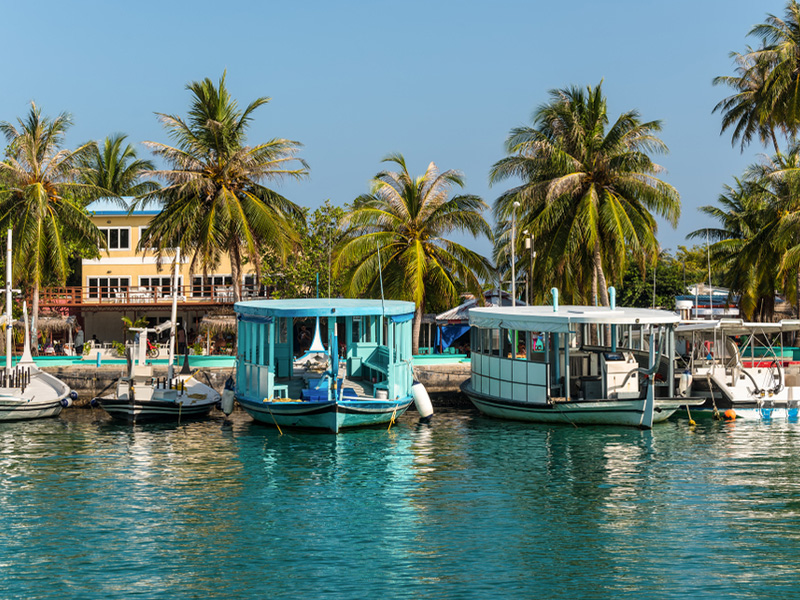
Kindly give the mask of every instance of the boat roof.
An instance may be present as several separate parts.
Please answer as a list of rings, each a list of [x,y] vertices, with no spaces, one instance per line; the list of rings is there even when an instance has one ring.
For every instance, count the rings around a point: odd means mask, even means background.
[[[568,332],[571,325],[581,324],[621,325],[646,324],[671,324],[680,322],[680,316],[676,313],[663,310],[636,308],[617,308],[581,306],[558,306],[556,311],[551,304],[544,306],[474,308],[470,310],[470,325],[478,327],[500,327],[511,329],[533,331]]]
[[[800,320],[784,320],[777,322],[746,322],[741,319],[727,319],[683,321],[675,329],[676,333],[699,332],[710,332],[717,331],[729,336],[749,335],[755,333],[778,333],[796,331],[800,331]]]
[[[401,316],[413,316],[415,309],[414,303],[404,301],[364,299],[313,298],[306,299],[255,300],[239,302],[234,305],[234,309],[237,314],[265,317],[290,317],[295,318],[325,316],[375,316],[382,315],[394,317]]]

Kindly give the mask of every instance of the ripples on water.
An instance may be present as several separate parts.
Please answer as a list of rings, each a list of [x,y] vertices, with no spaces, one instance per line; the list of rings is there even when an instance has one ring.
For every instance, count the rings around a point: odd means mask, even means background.
[[[113,424],[98,412],[72,410],[58,419],[0,425],[0,595],[4,598],[489,598],[784,598],[798,594],[797,557],[800,547],[798,476],[798,423],[702,423],[692,431],[685,421],[670,422],[649,432],[630,429],[533,426],[486,419],[468,411],[437,414],[429,427],[406,415],[393,430],[369,429],[338,435],[284,432],[254,424],[246,415],[180,425],[125,426]]]

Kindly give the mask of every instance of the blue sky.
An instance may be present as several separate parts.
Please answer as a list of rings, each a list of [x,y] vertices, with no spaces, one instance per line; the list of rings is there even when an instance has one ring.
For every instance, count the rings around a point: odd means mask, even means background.
[[[66,141],[70,146],[123,131],[146,157],[141,140],[168,141],[154,113],[186,114],[189,100],[186,83],[207,77],[217,80],[225,69],[229,89],[242,105],[259,96],[272,96],[271,103],[257,111],[250,135],[251,143],[281,136],[300,141],[311,168],[310,180],[280,184],[276,189],[300,205],[315,207],[327,198],[340,205],[365,192],[387,153],[402,152],[413,174],[421,174],[431,160],[442,169],[460,169],[466,176],[466,192],[482,196],[490,205],[504,188],[488,186],[488,170],[503,154],[503,142],[512,127],[528,123],[533,110],[547,99],[548,89],[603,83],[613,120],[622,111],[637,108],[645,120],[660,119],[670,154],[656,160],[668,170],[663,177],[681,192],[683,209],[677,230],[664,223],[658,233],[663,247],[674,251],[690,231],[711,224],[696,208],[716,201],[722,187],[766,150],[754,144],[742,154],[726,134],[720,137],[720,117],[710,111],[729,91],[711,84],[714,76],[733,73],[729,52],[757,42],[745,34],[768,13],[783,14],[784,0],[682,0],[530,1],[280,2],[257,1],[129,2],[9,2],[3,2],[4,35],[3,90],[0,96],[0,120],[13,121],[25,114],[32,99],[49,115],[70,111],[75,123]],[[473,247],[489,254],[489,243],[478,239]]]

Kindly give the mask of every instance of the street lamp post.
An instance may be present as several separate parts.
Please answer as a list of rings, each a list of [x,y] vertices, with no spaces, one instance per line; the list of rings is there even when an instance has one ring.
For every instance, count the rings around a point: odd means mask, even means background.
[[[513,204],[511,224],[511,297],[512,307],[516,307],[516,288],[515,265],[515,227],[516,209],[521,205],[517,200]]]

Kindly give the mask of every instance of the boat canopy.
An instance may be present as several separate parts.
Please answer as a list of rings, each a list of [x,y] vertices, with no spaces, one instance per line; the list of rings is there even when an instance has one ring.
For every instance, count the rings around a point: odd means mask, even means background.
[[[689,322],[683,322],[675,328],[677,334],[693,332],[719,332],[728,336],[739,336],[760,333],[767,334],[800,331],[800,320],[783,320],[779,322],[746,322],[740,319],[721,319],[717,320],[701,320]]]
[[[572,326],[578,324],[621,325],[670,325],[680,322],[680,317],[677,313],[661,310],[637,308],[619,308],[576,306],[558,306],[556,311],[552,305],[544,306],[475,308],[470,310],[470,326],[482,328],[502,328],[512,330],[543,332],[566,333],[572,330]]]
[[[239,320],[261,320],[272,317],[291,318],[324,317],[369,316],[385,316],[396,322],[401,322],[412,319],[415,311],[415,306],[412,302],[390,300],[384,301],[379,300],[314,298],[307,299],[260,300],[237,302],[234,307]]]

